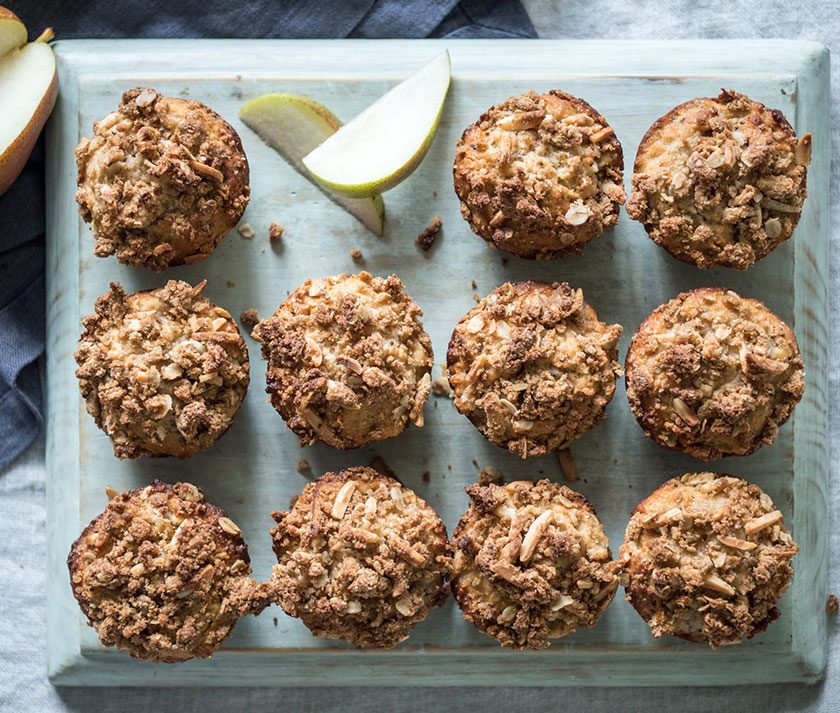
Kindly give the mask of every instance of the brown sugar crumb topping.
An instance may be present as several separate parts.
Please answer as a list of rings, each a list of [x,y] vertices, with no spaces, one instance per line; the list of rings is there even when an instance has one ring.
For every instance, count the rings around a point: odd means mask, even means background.
[[[454,563],[453,591],[466,619],[507,647],[537,649],[548,647],[550,640],[595,624],[614,596],[618,584],[604,530],[591,506],[583,496],[567,487],[546,481],[519,481],[504,485],[500,477],[466,488],[471,505],[453,533]]]
[[[79,186],[76,197],[83,220],[92,223],[96,255],[102,257],[115,254],[121,262],[158,271],[173,265],[191,264],[209,256],[223,237],[240,219],[249,201],[249,169],[238,134],[220,116],[199,102],[161,96],[154,90],[136,88],[124,93],[118,109],[95,124],[93,138],[82,140],[76,150]]]
[[[442,228],[442,222],[440,216],[434,216],[429,225],[423,229],[414,242],[425,252],[428,252],[434,244]]]
[[[119,458],[168,455],[186,457],[208,447],[227,430],[245,395],[249,381],[249,364],[246,346],[230,314],[201,295],[205,282],[194,288],[186,282],[170,280],[163,288],[127,294],[118,283],[111,283],[111,291],[97,299],[95,313],[83,320],[84,330],[74,356],[79,366],[76,374],[87,409],[101,429],[107,433]]]
[[[585,302],[581,291],[572,289],[568,284],[525,282],[515,284],[507,283],[493,292],[463,317],[453,332],[447,356],[449,380],[458,410],[469,418],[489,440],[524,458],[566,448],[572,441],[603,420],[606,407],[614,394],[616,377],[622,372],[617,360],[617,343],[623,328],[599,322],[595,311]]]
[[[72,546],[68,560],[73,592],[87,618],[105,645],[116,646],[138,658],[169,662],[208,657],[219,647],[242,615],[259,613],[271,602],[271,587],[248,578],[250,570],[247,548],[236,525],[218,507],[204,502],[203,492],[189,483],[165,484],[157,480],[149,486],[112,496],[104,512],[89,524]]]
[[[262,345],[263,357],[268,361],[267,388],[272,403],[304,446],[319,440],[337,448],[352,448],[400,434],[410,422],[423,426],[423,407],[429,395],[433,362],[431,342],[420,321],[422,311],[404,290],[402,282],[394,275],[384,279],[362,272],[357,275],[343,275],[307,281],[280,306],[272,317],[259,322],[252,334]]]
[[[625,202],[623,183],[623,158],[620,144],[603,116],[582,100],[560,91],[553,91],[542,95],[532,92],[510,98],[491,108],[466,130],[457,145],[454,171],[455,189],[461,201],[461,212],[476,233],[496,247],[527,258],[545,259],[581,252],[584,244],[618,222],[620,204]]]
[[[370,468],[359,467],[325,475],[305,488],[289,512],[274,513],[273,546],[278,559],[273,578],[279,603],[289,615],[301,618],[315,635],[343,639],[362,647],[391,647],[407,638],[412,628],[447,598],[445,586],[451,570],[451,559],[445,527],[433,510],[417,495],[397,481]]]
[[[716,646],[737,643],[762,631],[780,615],[775,603],[789,585],[793,574],[790,559],[799,551],[770,498],[758,487],[738,478],[706,472],[687,474],[664,484],[637,507],[627,529],[620,556],[628,600],[648,623],[655,637],[667,634]]]
[[[635,163],[632,194],[627,206],[628,216],[643,223],[651,238],[678,259],[706,268],[719,265],[744,270],[790,237],[798,221],[806,195],[806,176],[811,154],[811,134],[798,138],[780,110],[771,110],[741,94],[725,90],[716,98],[695,99],[679,106],[657,121],[644,136]]]
[[[627,357],[627,393],[632,411],[647,434],[663,446],[680,450],[700,459],[711,460],[727,455],[749,455],[761,446],[775,441],[779,428],[789,417],[804,391],[804,367],[796,340],[791,330],[761,303],[720,288],[704,288],[682,294],[656,310],[643,322],[632,342]]]

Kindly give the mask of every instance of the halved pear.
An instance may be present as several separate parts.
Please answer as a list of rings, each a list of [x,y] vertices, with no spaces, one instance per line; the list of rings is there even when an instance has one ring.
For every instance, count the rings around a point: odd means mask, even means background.
[[[4,193],[21,172],[54,105],[58,91],[55,57],[47,42],[53,37],[51,29],[46,31],[34,42],[27,44],[28,32],[16,14],[0,6],[0,106],[2,110],[0,117],[0,194]]]
[[[318,181],[331,190],[344,195],[355,197],[369,196],[392,188],[409,176],[421,162],[432,142],[441,117],[450,81],[451,67],[448,52],[444,52],[388,92],[303,158],[303,164]]]
[[[326,107],[313,99],[298,94],[276,93],[259,97],[245,104],[239,112],[241,120],[253,130],[269,145],[276,150],[299,172],[308,179],[312,178],[300,159],[331,136],[342,126],[342,122]],[[325,190],[326,194],[377,235],[382,235],[384,227],[384,203],[380,194],[364,198],[348,198]],[[315,183],[320,189],[325,187]]]

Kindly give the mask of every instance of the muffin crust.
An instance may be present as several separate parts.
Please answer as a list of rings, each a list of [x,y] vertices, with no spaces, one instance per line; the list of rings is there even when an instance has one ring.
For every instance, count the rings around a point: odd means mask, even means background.
[[[163,288],[127,294],[119,283],[111,283],[111,291],[97,299],[94,313],[83,320],[84,329],[75,356],[79,367],[76,373],[87,410],[110,439],[117,457],[164,456],[188,457],[210,446],[227,431],[247,392],[250,365],[246,346],[231,315],[201,295],[206,280],[194,287],[183,281],[170,280]]]
[[[798,138],[783,114],[735,92],[723,90],[717,98],[695,99],[680,105],[654,123],[643,138],[636,157],[628,216],[644,224],[649,236],[675,258],[702,268],[721,266],[745,270],[793,235],[806,195],[806,174],[811,155],[811,134]]]
[[[567,283],[527,282],[505,284],[495,290],[462,318],[453,332],[447,355],[449,381],[455,396],[455,405],[491,442],[525,458],[567,448],[571,442],[604,419],[606,407],[614,395],[616,379],[622,371],[617,359],[617,343],[622,330],[619,325],[608,325],[599,321],[595,312],[584,300],[581,290],[573,290]]]
[[[307,280],[280,305],[273,316],[258,323],[251,335],[262,344],[262,353],[267,362],[267,389],[272,404],[304,446],[319,440],[335,448],[350,449],[400,434],[410,422],[423,426],[423,407],[429,395],[433,362],[432,346],[420,320],[423,313],[406,292],[396,274],[384,279],[362,272],[358,274]]]
[[[324,475],[306,486],[289,511],[272,513],[276,523],[271,533],[277,559],[273,579],[279,603],[289,615],[300,618],[316,636],[341,639],[362,647],[391,647],[406,639],[415,625],[424,619],[431,609],[444,603],[447,593],[445,586],[451,571],[451,557],[445,527],[434,511],[420,497],[394,479],[371,468],[358,467]]]
[[[462,517],[453,534],[454,560],[453,592],[466,619],[507,647],[518,649],[539,649],[549,647],[550,639],[564,636],[578,629],[593,626],[612,600],[618,584],[604,530],[594,510],[585,497],[567,487],[541,480],[536,482],[518,481],[505,485],[500,482],[485,482],[465,488],[471,500],[469,510]]]
[[[135,88],[124,93],[118,109],[94,124],[92,139],[83,138],[76,150],[79,186],[76,197],[83,220],[92,224],[97,257],[115,255],[120,262],[159,271],[174,265],[191,264],[210,256],[225,234],[238,223],[249,201],[249,168],[238,134],[225,120],[200,102],[162,96],[151,88]]]
[[[740,297],[737,293],[720,288],[702,288],[681,294],[658,308],[645,319],[631,342],[626,361],[627,396],[633,413],[647,435],[663,446],[683,452],[703,460],[712,460],[729,455],[749,455],[761,446],[775,442],[779,427],[787,421],[804,392],[804,367],[795,337],[787,325],[759,301]]]
[[[782,514],[759,487],[733,476],[705,472],[688,474],[667,482],[637,506],[627,529],[620,556],[627,599],[649,625],[655,638],[665,634],[713,646],[738,643],[763,631],[780,615],[775,603],[788,587],[793,575],[791,560],[799,549],[784,526]]]
[[[216,506],[205,502],[203,494],[196,486],[186,483],[167,484],[156,480],[151,485],[119,494],[113,492],[105,511],[92,521],[72,546],[68,559],[72,590],[90,625],[95,628],[103,644],[128,651],[135,658],[171,663],[209,656],[219,647],[242,615],[259,613],[271,602],[271,586],[251,580],[248,551],[238,527]]]
[[[585,243],[617,223],[620,205],[625,202],[623,183],[623,156],[620,143],[605,118],[584,101],[561,91],[555,90],[541,95],[532,91],[512,97],[491,108],[466,130],[457,144],[454,171],[455,190],[461,202],[461,212],[474,231],[493,247],[530,259],[548,259],[581,252]]]

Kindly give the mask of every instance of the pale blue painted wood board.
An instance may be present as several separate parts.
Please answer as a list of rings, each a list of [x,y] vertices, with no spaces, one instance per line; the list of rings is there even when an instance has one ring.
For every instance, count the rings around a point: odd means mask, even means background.
[[[61,685],[614,685],[729,684],[817,680],[825,666],[827,427],[828,53],[814,42],[765,41],[172,41],[63,41],[56,44],[62,93],[48,129],[48,361],[49,653],[51,679]],[[452,328],[473,301],[507,279],[564,279],[581,288],[604,320],[623,324],[622,357],[634,329],[650,310],[682,290],[713,283],[762,299],[795,328],[808,368],[806,396],[775,444],[746,459],[727,459],[714,466],[760,483],[783,510],[801,547],[793,586],[781,603],[782,618],[754,641],[715,652],[673,639],[654,640],[632,608],[618,596],[597,627],[562,639],[546,652],[504,652],[464,621],[452,601],[435,612],[394,652],[361,652],[340,643],[314,639],[303,626],[274,606],[260,617],[243,620],[222,650],[209,660],[169,666],[134,661],[121,652],[105,650],[83,621],[72,597],[64,561],[71,541],[105,505],[104,486],[126,489],[158,478],[196,482],[241,525],[251,551],[256,577],[268,577],[272,563],[269,511],[285,507],[306,482],[295,467],[306,456],[316,473],[381,456],[439,512],[450,529],[466,505],[463,487],[475,479],[474,459],[514,477],[562,477],[553,457],[523,462],[487,444],[446,399],[431,399],[426,426],[374,447],[343,454],[324,447],[301,449],[263,397],[264,366],[251,340],[252,388],[231,430],[212,450],[186,461],[114,459],[107,439],[85,413],[72,371],[80,318],[115,278],[131,289],[160,286],[166,278],[208,279],[207,294],[235,314],[252,306],[265,316],[306,277],[358,270],[348,251],[361,247],[368,271],[399,274],[424,311],[439,364]],[[608,117],[623,145],[628,166],[648,124],[673,106],[695,96],[714,95],[724,85],[784,111],[797,130],[815,135],[808,199],[796,237],[746,273],[695,270],[666,256],[625,213],[613,232],[590,243],[582,257],[537,264],[492,253],[461,219],[450,179],[454,144],[461,131],[491,104],[527,89],[561,88],[586,99]],[[141,84],[206,102],[239,130],[251,165],[252,202],[244,218],[258,233],[249,241],[232,231],[212,258],[159,276],[93,257],[91,232],[75,212],[73,147],[94,121],[113,109],[124,89]],[[269,91],[294,91],[320,99],[346,121],[444,47],[452,55],[453,83],[437,137],[424,163],[410,179],[386,195],[387,235],[376,239],[298,175],[236,118],[239,107],[249,99]],[[595,505],[616,551],[633,506],[665,479],[704,465],[659,448],[644,437],[629,412],[622,383],[603,423],[573,446],[583,480],[576,485]],[[412,240],[435,213],[443,217],[444,235],[429,256],[418,251]],[[271,221],[286,226],[282,251],[274,252],[266,236]]]

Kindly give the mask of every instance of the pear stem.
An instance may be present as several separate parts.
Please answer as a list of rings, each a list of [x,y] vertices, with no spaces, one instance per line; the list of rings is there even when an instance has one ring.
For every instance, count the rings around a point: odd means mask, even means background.
[[[47,43],[53,40],[55,36],[53,29],[54,28],[48,27],[33,41],[36,42]]]

